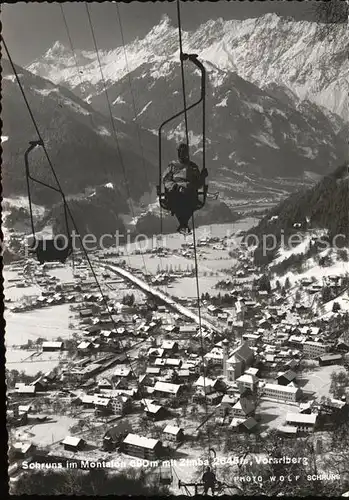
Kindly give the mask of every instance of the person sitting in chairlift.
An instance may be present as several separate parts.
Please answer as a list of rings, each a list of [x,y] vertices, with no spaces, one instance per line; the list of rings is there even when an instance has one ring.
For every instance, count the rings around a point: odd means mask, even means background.
[[[200,171],[198,166],[189,159],[189,149],[188,145],[184,143],[180,143],[178,147],[178,160],[170,163],[163,176],[163,181],[169,209],[172,215],[176,216],[179,223],[178,232],[182,232],[189,233],[188,221],[197,207],[198,198],[197,193],[198,189],[202,187],[208,174],[206,167]]]

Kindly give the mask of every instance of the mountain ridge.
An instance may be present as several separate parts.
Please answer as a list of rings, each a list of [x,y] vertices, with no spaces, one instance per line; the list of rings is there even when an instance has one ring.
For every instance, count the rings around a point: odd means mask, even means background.
[[[326,36],[318,23],[307,21],[294,21],[271,13],[263,16],[244,20],[233,20],[225,21],[221,18],[201,24],[197,29],[190,32],[183,30],[184,51],[197,53],[202,61],[215,64],[220,69],[237,72],[241,77],[261,87],[274,83],[286,86],[302,100],[307,99],[324,106],[349,121],[349,62],[346,56],[349,48],[349,43],[345,26],[340,25],[331,32],[331,36]],[[99,54],[104,75],[108,85],[116,82],[138,67],[145,61],[151,64],[168,60],[179,60],[177,27],[172,26],[169,16],[163,16],[159,24],[153,27],[143,39],[137,39],[125,46],[128,60],[128,68],[124,61],[123,47],[118,47],[112,50],[100,50]],[[56,70],[48,50],[43,56],[26,67],[32,71],[44,75],[50,75],[50,81],[64,82],[74,88],[79,86],[82,81],[95,85],[100,81],[100,73],[94,52],[76,51],[82,73],[78,76],[72,58],[69,68]],[[84,65],[84,61],[91,61]]]
[[[226,186],[232,177],[230,172],[234,170],[257,176],[262,187],[266,179],[292,177],[300,179],[306,171],[322,175],[344,160],[346,152],[346,137],[349,132],[349,124],[333,111],[310,100],[305,95],[299,96],[300,75],[306,60],[311,69],[307,76],[310,87],[318,85],[323,89],[323,81],[329,78],[328,86],[345,74],[347,63],[340,60],[344,43],[340,26],[332,41],[324,36],[316,23],[290,21],[272,13],[258,18],[239,21],[210,20],[192,32],[183,31],[184,50],[197,53],[207,69],[207,158],[216,186]],[[154,26],[144,38],[138,38],[126,46],[127,64],[123,47],[98,52],[113,114],[126,121],[136,122],[156,136],[159,123],[182,108],[180,69],[178,47],[178,30],[171,23],[165,14],[158,25]],[[94,52],[77,51],[78,63],[80,55],[87,64],[80,63],[78,76],[71,54],[64,70],[64,60],[69,52],[61,43],[54,48],[63,59],[63,69],[55,73],[55,65],[50,52],[30,66],[34,72],[51,72],[52,79],[59,78],[101,113],[108,113],[99,67]],[[200,163],[202,152],[199,108],[189,114],[189,132],[193,158]],[[199,95],[199,73],[186,62],[186,86],[189,103]],[[321,65],[317,50],[320,39],[325,45],[325,60],[337,54],[339,61],[329,76],[327,65]],[[164,137],[173,142],[184,139],[184,127],[177,121],[164,131]],[[290,65],[297,85],[290,85],[287,67],[280,67],[281,61]],[[233,189],[223,189],[234,196],[239,194],[242,186],[232,181]],[[164,102],[163,95],[172,95]],[[260,77],[251,73],[253,67]],[[274,41],[269,55],[270,40]],[[265,58],[260,51],[266,52]]]

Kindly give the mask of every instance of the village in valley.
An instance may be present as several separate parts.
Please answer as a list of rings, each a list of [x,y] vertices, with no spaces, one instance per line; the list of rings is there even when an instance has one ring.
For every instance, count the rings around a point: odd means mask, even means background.
[[[142,466],[175,494],[184,493],[179,484],[199,481],[208,445],[214,456],[216,476],[241,493],[243,486],[231,460],[245,456],[246,449],[257,455],[265,453],[261,439],[271,435],[293,445],[311,440],[316,458],[318,474],[338,473],[339,469],[330,471],[326,458],[336,425],[349,417],[349,304],[347,267],[336,260],[321,269],[309,266],[300,273],[267,273],[253,262],[253,253],[243,241],[244,230],[237,225],[212,226],[198,241],[200,288],[200,316],[195,287],[192,238],[169,234],[165,245],[157,247],[101,250],[91,253],[93,272],[79,251],[67,264],[47,263],[41,266],[30,257],[4,267],[5,299],[9,456],[9,477],[14,483],[23,471],[23,463],[85,463],[87,468],[102,462],[115,471]],[[10,238],[20,239],[23,235],[11,233]]]

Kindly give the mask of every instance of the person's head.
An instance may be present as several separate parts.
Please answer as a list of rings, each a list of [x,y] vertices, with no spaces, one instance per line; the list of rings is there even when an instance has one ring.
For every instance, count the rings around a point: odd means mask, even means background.
[[[177,150],[178,152],[178,157],[180,161],[185,161],[189,160],[189,148],[187,144],[185,143],[180,143]]]
[[[206,472],[210,472],[210,470],[211,470],[209,466],[206,467]]]

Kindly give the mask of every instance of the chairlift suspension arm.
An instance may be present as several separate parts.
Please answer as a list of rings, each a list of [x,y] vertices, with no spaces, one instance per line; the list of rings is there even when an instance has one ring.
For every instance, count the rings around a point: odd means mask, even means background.
[[[26,150],[25,155],[25,164],[27,181],[29,179],[37,183],[55,191],[61,194],[63,194],[61,190],[43,182],[35,178],[30,174],[29,167],[29,153],[37,146],[41,146],[42,142],[40,140],[36,141],[30,141],[30,145],[28,149]]]
[[[29,154],[38,146],[43,146],[43,143],[40,139],[35,141],[29,141],[29,146],[25,152],[24,156],[27,188],[29,205],[31,224],[32,231],[35,242],[35,232],[33,216],[32,205],[31,193],[29,179],[34,182],[54,191],[60,194],[63,200],[65,221],[67,231],[67,235],[69,235],[68,217],[67,210],[66,202],[64,194],[61,189],[55,187],[41,181],[33,177],[30,172],[29,167]]]
[[[25,164],[26,178],[28,197],[29,205],[30,217],[32,232],[35,241],[35,231],[33,217],[32,205],[30,188],[29,179],[31,179],[29,171],[29,153],[41,142],[39,141],[31,141],[30,144],[29,148],[25,151],[24,160],[25,158]]]
[[[182,86],[183,102],[185,110],[184,116],[185,130],[186,142],[189,152],[189,142],[188,121],[188,115],[186,107],[187,107],[186,100],[185,82],[184,67],[183,49],[182,38],[181,17],[180,6],[180,0],[177,0],[177,14],[178,24],[179,42],[180,54],[181,74]]]

